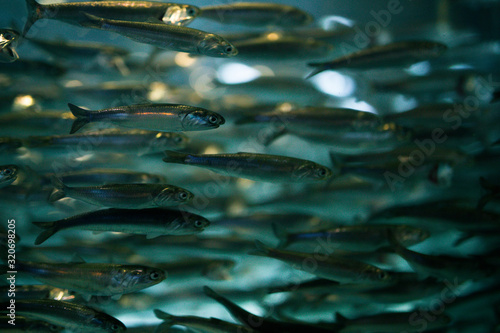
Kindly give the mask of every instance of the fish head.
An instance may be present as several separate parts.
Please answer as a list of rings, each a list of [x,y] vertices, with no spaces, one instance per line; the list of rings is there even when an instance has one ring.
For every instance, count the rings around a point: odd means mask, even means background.
[[[327,179],[332,176],[332,172],[330,169],[312,162],[305,162],[294,169],[292,176],[295,180],[301,181],[299,180],[306,180],[319,181]]]
[[[398,242],[405,246],[405,247],[420,243],[426,239],[430,236],[430,232],[424,229],[404,225],[400,225],[395,229],[393,233]]]
[[[89,323],[93,332],[107,332],[111,333],[118,332],[122,332],[126,330],[125,325],[120,321],[104,313],[100,312],[96,312]]]
[[[381,269],[374,267],[368,267],[368,268],[362,271],[361,274],[361,279],[373,284],[380,284],[384,285],[394,283],[396,280],[394,276],[390,273]]]
[[[214,34],[208,34],[198,45],[198,53],[213,57],[222,57],[224,58],[236,56],[238,52],[237,48],[232,44],[223,38]]]
[[[18,167],[14,165],[3,165],[5,166],[0,166],[0,184],[5,186],[6,185],[10,184],[16,180],[17,179],[18,171]]]
[[[165,187],[154,199],[155,204],[161,207],[164,206],[172,206],[173,203],[181,204],[185,203],[191,200],[195,196],[191,192],[184,189],[179,188],[175,187]]]
[[[186,212],[183,212],[183,221],[181,222],[179,228],[185,230],[186,235],[187,234],[198,233],[203,231],[205,227],[209,226],[210,222],[205,218],[201,216],[194,214]]]
[[[220,115],[214,112],[202,109],[198,109],[196,110],[185,114],[182,120],[182,126],[184,130],[189,131],[195,131],[216,128],[225,123],[225,119]]]
[[[164,23],[169,24],[184,26],[190,23],[195,18],[200,15],[201,11],[198,7],[190,5],[170,5],[161,19]]]
[[[7,29],[0,29],[0,62],[8,63],[16,61],[19,57],[15,49],[18,43],[19,39],[19,33],[13,30]]]
[[[171,149],[172,147],[179,148],[184,148],[189,141],[188,137],[181,133],[175,133],[159,132],[156,136],[151,145],[152,145],[155,151],[161,151]]]
[[[160,269],[149,267],[144,267],[131,272],[137,280],[136,285],[140,286],[141,289],[147,287],[145,286],[150,286],[155,285],[165,280],[167,276],[166,272]]]

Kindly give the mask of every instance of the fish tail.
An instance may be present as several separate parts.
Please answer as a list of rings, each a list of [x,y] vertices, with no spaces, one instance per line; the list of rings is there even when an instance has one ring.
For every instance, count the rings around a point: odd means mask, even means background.
[[[309,63],[308,65],[315,68],[310,74],[305,77],[305,79],[308,79],[328,69],[324,64],[318,63]]]
[[[34,0],[24,0],[26,1],[27,11],[27,20],[24,27],[22,34],[24,37],[30,29],[33,24],[39,19],[43,17],[42,12],[42,5],[41,5]]]
[[[175,163],[184,164],[185,162],[185,160],[188,155],[188,154],[178,152],[174,151],[164,151],[164,154],[167,156],[163,158],[163,161],[169,163]]]
[[[69,107],[72,113],[76,118],[73,123],[72,127],[70,131],[70,135],[74,133],[84,126],[90,122],[90,116],[89,111],[79,107],[70,103],[68,103],[68,107]]]
[[[265,245],[265,244],[258,240],[256,240],[255,243],[256,246],[256,250],[252,250],[247,253],[251,255],[262,256],[267,257],[269,253],[269,247]]]
[[[63,198],[66,196],[65,190],[68,188],[60,179],[53,175],[51,178],[51,182],[55,189],[53,193],[52,192],[49,198],[49,202],[54,202]]]
[[[164,324],[168,324],[168,327],[174,325],[174,316],[171,315],[165,312],[158,309],[155,309],[154,312],[155,316],[160,319],[164,321],[163,325]]]
[[[49,238],[58,231],[56,222],[33,222],[31,223],[38,227],[46,230],[42,231],[38,237],[36,239],[34,245],[39,245],[46,241]]]
[[[273,232],[274,234],[279,240],[278,248],[283,248],[287,247],[290,243],[289,236],[285,228],[279,224],[273,223],[272,226]]]

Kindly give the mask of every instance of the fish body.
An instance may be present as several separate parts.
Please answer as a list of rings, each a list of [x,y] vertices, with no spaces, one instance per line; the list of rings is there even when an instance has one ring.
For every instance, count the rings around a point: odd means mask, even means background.
[[[403,42],[397,42],[385,45],[372,47],[355,52],[336,59],[332,61],[320,63],[311,63],[308,65],[317,68],[307,78],[311,77],[325,70],[350,69],[361,70],[381,68],[388,68],[406,66],[410,65],[414,63],[438,57],[446,51],[447,47],[443,44],[435,42],[425,41],[405,41]]]
[[[61,301],[51,300],[17,300],[15,303],[16,313],[29,318],[45,321],[55,325],[63,327],[74,332],[88,332],[89,330],[96,333],[104,333],[121,332],[126,330],[125,326],[122,322],[107,314],[79,304]],[[2,310],[8,306],[7,303],[2,303]]]
[[[273,258],[291,264],[294,268],[308,272],[322,278],[342,283],[358,283],[387,284],[392,282],[393,278],[389,273],[377,267],[340,256],[334,255],[317,255],[315,259],[315,254],[286,251],[271,248],[256,240],[257,251],[250,252],[250,254],[255,255]]]
[[[65,327],[55,325],[44,321],[31,319],[16,314],[14,321],[7,315],[0,315],[0,331],[7,333],[53,333],[62,331]],[[16,324],[14,325],[8,322],[13,322]]]
[[[309,14],[297,8],[286,5],[270,3],[255,3],[240,2],[234,3],[202,7],[200,17],[205,18],[227,24],[233,24],[257,27],[267,27],[271,26],[288,27],[290,28],[311,23],[313,19]]]
[[[213,129],[217,128],[225,122],[224,118],[217,113],[201,108],[183,105],[171,104],[143,104],[127,106],[123,106],[95,111],[91,111],[83,109],[71,104],[68,104],[71,111],[77,119],[74,122],[70,134],[72,134],[88,123],[95,122],[107,121],[120,126],[156,131],[167,132],[190,131],[195,131]]]
[[[153,21],[184,25],[190,23],[200,12],[198,8],[194,6],[150,1],[96,1],[76,2],[56,3],[43,5],[33,0],[26,0],[26,4],[28,9],[28,20],[24,28],[23,36],[27,33],[35,22],[40,19],[51,19],[63,21],[71,24],[78,25],[85,20],[85,13],[111,19],[115,18],[119,18],[126,21],[136,21],[140,22]]]
[[[69,112],[63,112],[43,110],[45,111],[40,113],[26,112],[21,112],[1,114],[0,117],[0,130],[7,135],[16,136],[16,137],[32,135],[50,135],[67,133],[75,117]]]
[[[20,37],[19,33],[17,31],[10,29],[0,29],[0,62],[5,63],[10,63],[15,61],[19,59],[19,55],[17,54],[16,50]]]
[[[163,183],[166,181],[165,177],[160,175],[121,169],[88,169],[84,170],[70,171],[62,173],[58,173],[57,176],[63,183],[75,186],[112,184],[121,183],[150,183],[154,184]],[[43,176],[42,182],[46,185],[50,184],[51,178],[54,174],[47,174]]]
[[[39,281],[60,288],[71,290],[85,295],[106,296],[118,296],[125,293],[129,293],[144,289],[159,283],[166,278],[164,271],[159,269],[145,266],[135,265],[126,265],[102,263],[87,263],[83,262],[65,263],[54,263],[24,262],[16,261],[16,269],[22,272],[29,274]]]
[[[16,285],[16,289],[15,294],[17,300],[42,299],[58,299],[60,300],[71,299],[75,296],[66,289],[57,288],[53,286],[47,285]],[[9,285],[0,289],[1,293],[0,300],[3,301],[9,301],[8,295]]]
[[[155,263],[154,266],[163,270],[168,274],[170,283],[175,280],[182,281],[189,278],[196,277],[204,277],[213,280],[219,281],[226,280],[230,280],[231,278],[229,270],[233,268],[235,264],[234,260],[220,259],[190,258],[187,258],[173,262],[159,263]]]
[[[304,183],[321,181],[325,180],[331,176],[331,171],[325,167],[310,161],[295,158],[273,155],[247,153],[225,154],[188,154],[171,151],[165,151],[166,156],[163,160],[168,163],[175,163],[198,166],[211,170],[215,172],[230,176],[245,178],[258,181],[275,182],[300,182]]]
[[[111,184],[98,186],[78,187],[68,187],[54,176],[51,181],[55,187],[55,191],[51,194],[49,201],[53,202],[68,196],[95,205],[105,207],[133,209],[176,206],[187,203],[193,198],[193,194],[186,190],[176,186],[164,184]]]
[[[236,56],[239,52],[232,44],[220,36],[195,29],[159,23],[139,22],[117,20],[107,19],[88,14],[86,14],[87,20],[81,23],[84,27],[99,29],[117,33],[138,42],[153,45],[163,49],[167,49],[180,52],[224,58]]]
[[[36,225],[46,230],[41,233],[36,240],[34,244],[39,245],[58,231],[68,229],[88,230],[101,232],[106,231],[120,232],[138,234],[144,234],[151,238],[161,235],[179,235],[194,234],[203,231],[204,228],[210,224],[208,220],[198,215],[183,211],[165,209],[161,208],[151,208],[147,209],[112,209],[100,210],[93,212],[81,214],[58,221],[50,222],[32,222]]]

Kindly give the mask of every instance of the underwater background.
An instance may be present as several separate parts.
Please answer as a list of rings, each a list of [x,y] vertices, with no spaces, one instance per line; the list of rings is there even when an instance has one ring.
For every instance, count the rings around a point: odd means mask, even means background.
[[[281,25],[277,23],[245,24],[237,23],[260,13],[250,11],[228,24],[232,9],[215,13],[219,20],[198,16],[187,27],[221,35],[239,51],[234,57],[213,57],[158,48],[117,33],[53,19],[38,19],[17,44],[1,44],[3,52],[12,47],[20,59],[0,58],[0,140],[2,252],[10,253],[8,230],[15,228],[15,263],[20,264],[15,281],[19,317],[23,300],[51,299],[81,304],[113,316],[133,332],[153,332],[162,321],[154,313],[155,308],[175,316],[211,317],[243,325],[227,327],[216,320],[198,325],[195,318],[169,318],[180,326],[163,325],[158,331],[231,332],[426,332],[497,332],[500,295],[498,282],[499,200],[499,170],[500,2],[492,0],[276,1],[272,3],[292,6],[310,15],[311,21]],[[75,119],[67,103],[91,110],[148,103],[185,105],[211,110],[225,119],[217,129],[178,131],[168,137],[150,124],[155,133],[130,132],[111,138],[105,134],[149,128],[118,125],[112,121],[93,121],[69,136]],[[153,266],[166,272],[166,279],[147,288],[111,298],[71,290],[71,279],[63,283],[27,266],[31,263],[61,263],[69,271],[83,259],[86,263]],[[166,220],[181,221],[186,211],[210,221],[201,232],[172,231],[171,235],[148,231],[146,218],[132,221],[140,232],[94,232],[89,228],[62,229],[41,244],[34,245],[43,229],[37,222],[52,222],[109,208],[112,221],[130,220],[142,214],[136,209],[165,209]],[[63,186],[82,187],[132,183],[167,184],[186,190],[194,196],[170,206],[129,207],[120,190],[105,205],[97,193],[52,195]],[[166,150],[192,154],[229,154],[241,152],[280,156],[263,161],[231,159],[217,171],[207,169],[209,158],[199,167],[165,160]],[[22,33],[28,14],[25,0],[2,1],[0,27]],[[311,182],[281,166],[306,160],[327,168],[327,174]],[[239,320],[204,285],[262,319]],[[233,5],[237,2],[193,0],[186,3],[202,9],[216,5]],[[334,59],[347,60],[310,77],[319,62],[329,64]],[[447,50],[428,55],[422,46],[429,41]],[[42,295],[19,287],[42,284],[51,293]],[[1,302],[8,305],[9,280],[5,280]],[[239,176],[231,167],[231,162],[249,172]],[[402,50],[377,48],[403,42]],[[13,329],[2,316],[1,331]],[[83,222],[95,222],[95,216],[82,215]],[[99,43],[79,48],[74,43]],[[356,53],[367,49],[359,63]],[[291,41],[283,47],[272,46],[282,41]],[[94,202],[77,198],[92,195]],[[26,314],[27,318],[39,320],[41,316]]]

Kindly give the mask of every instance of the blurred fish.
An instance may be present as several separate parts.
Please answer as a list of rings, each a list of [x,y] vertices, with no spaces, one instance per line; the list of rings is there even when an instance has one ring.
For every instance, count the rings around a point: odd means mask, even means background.
[[[57,176],[63,183],[75,186],[114,184],[119,183],[150,183],[154,184],[165,183],[166,179],[161,175],[134,171],[122,169],[88,169],[84,170],[70,171],[62,173],[58,173]],[[55,174],[47,174],[42,176],[43,178],[42,182],[46,185],[51,183],[50,178]]]
[[[205,154],[199,155],[182,153],[171,151],[165,151],[166,157],[162,159],[164,162],[198,166],[226,175],[259,181],[272,182],[294,182],[305,183],[321,181],[325,180],[331,176],[331,171],[325,167],[310,161],[290,157],[260,154],[247,153],[225,154]]]
[[[185,258],[173,262],[153,263],[154,266],[163,270],[167,273],[169,278],[168,283],[182,282],[195,277],[204,277],[211,280],[218,281],[225,281],[231,279],[230,270],[234,267],[235,263],[233,260],[208,258]]]
[[[283,322],[267,317],[259,317],[248,312],[226,298],[218,294],[207,286],[204,286],[203,290],[206,295],[224,306],[234,319],[242,323],[250,329],[265,333],[284,332],[282,333],[301,332],[321,333],[324,332],[338,332],[338,328],[332,325],[328,328],[299,321],[289,322]]]
[[[256,240],[257,251],[250,251],[250,254],[259,256],[268,257],[280,260],[292,265],[293,268],[305,271],[320,277],[342,283],[363,283],[388,284],[393,282],[393,276],[387,272],[374,266],[336,255],[327,255],[319,253],[303,253],[280,250],[271,248]]]
[[[16,314],[35,319],[42,320],[55,325],[64,327],[69,330],[77,332],[90,330],[96,333],[102,332],[104,333],[121,332],[127,330],[123,323],[107,314],[79,304],[53,300],[34,300],[17,300],[15,303]],[[1,309],[6,309],[9,304],[2,303]]]
[[[34,333],[51,333],[63,331],[64,327],[63,326],[59,326],[40,320],[36,320],[30,319],[24,316],[16,315],[14,320],[7,315],[0,315],[0,329],[2,332],[9,333],[23,332]],[[9,322],[15,323],[14,325]]]
[[[1,165],[0,168],[0,188],[7,186],[11,184],[17,179],[19,170],[17,166],[15,165]]]
[[[353,319],[348,319],[337,312],[336,317],[336,322],[344,326],[339,332],[344,333],[383,332],[387,333],[394,332],[419,332],[448,327],[452,319],[444,313],[439,313],[436,317],[433,312],[425,315],[418,311],[413,311],[411,312],[399,312],[385,313]],[[427,320],[428,316],[434,319],[432,320]]]
[[[438,57],[446,51],[447,47],[441,43],[426,41],[404,41],[365,49],[349,54],[345,54],[344,56],[329,62],[317,63],[311,63],[307,65],[317,68],[306,77],[309,78],[317,74],[326,70],[347,69],[367,69],[399,67],[404,67],[414,63]],[[350,50],[342,50],[347,53]]]
[[[210,332],[219,333],[232,333],[236,332],[243,333],[251,333],[256,331],[247,327],[227,322],[214,318],[205,318],[193,316],[175,316],[155,308],[154,312],[157,318],[158,318],[164,321],[158,328],[157,332],[163,332],[163,329],[176,325],[184,326],[194,330],[197,332],[212,333]]]
[[[480,178],[480,183],[481,187],[489,192],[481,197],[478,202],[477,207],[478,210],[483,210],[486,205],[490,202],[493,201],[497,201],[500,197],[500,186],[491,184],[488,180],[483,177]]]
[[[204,230],[209,224],[208,220],[200,216],[183,211],[171,210],[159,208],[152,208],[139,210],[127,209],[109,209],[86,213],[67,218],[59,221],[49,222],[34,222],[32,223],[46,230],[41,233],[35,241],[35,245],[41,244],[55,233],[61,230],[69,229],[88,230],[101,232],[108,231],[141,234],[146,234],[150,238],[156,237],[162,235],[182,235],[198,233]]]
[[[27,34],[33,24],[40,19],[54,19],[77,25],[81,24],[85,19],[84,13],[87,13],[105,18],[113,19],[117,18],[128,21],[133,21],[144,22],[148,21],[184,25],[192,21],[200,12],[197,7],[189,5],[183,5],[172,3],[162,3],[151,1],[99,1],[56,3],[44,5],[38,3],[34,0],[26,0],[28,12],[28,18],[23,31],[23,35]]]
[[[43,112],[31,112],[27,111],[21,112],[13,112],[0,115],[0,128],[4,134],[18,137],[30,135],[53,135],[67,133],[71,127],[72,122],[76,118],[69,112],[64,112],[44,110]]]
[[[125,131],[117,129],[106,129],[73,135],[33,136],[24,140],[24,147],[31,149],[41,149],[46,151],[50,154],[67,154],[69,150],[84,146],[89,147],[92,152],[120,152],[122,153],[142,155],[150,153],[159,152],[166,149],[177,149],[185,147],[189,139],[184,135],[180,133],[170,133],[141,130],[129,130]],[[79,121],[78,117],[75,122]]]
[[[163,49],[202,55],[213,57],[220,57],[224,58],[236,56],[239,52],[232,44],[220,36],[191,28],[155,23],[126,21],[107,19],[85,13],[87,20],[81,22],[80,24],[85,27],[115,32],[138,42],[153,45]]]
[[[281,37],[276,34],[271,36],[271,34],[264,37],[248,39],[242,41],[232,42],[238,51],[238,59],[273,60],[279,61],[290,60],[307,60],[327,57],[334,47],[329,44],[309,38],[289,37]]]
[[[429,232],[418,228],[402,225],[395,226],[393,225],[372,225],[340,226],[335,228],[323,229],[313,231],[298,233],[288,233],[286,229],[281,226],[274,224],[274,231],[276,236],[280,241],[278,248],[284,248],[291,244],[298,242],[306,241],[318,243],[319,238],[320,239],[331,247],[349,251],[373,251],[385,246],[389,245],[387,234],[389,229],[399,241],[406,246],[410,246],[422,242],[430,236]]]
[[[75,291],[89,298],[91,295],[100,296],[109,296],[114,298],[118,298],[123,294],[133,292],[147,288],[162,282],[166,277],[164,270],[151,267],[136,265],[127,265],[103,263],[87,263],[79,258],[70,263],[45,263],[22,261],[16,260],[16,269],[20,272],[29,274],[34,278],[39,281],[56,287]]]
[[[119,126],[136,128],[166,132],[174,131],[197,131],[217,128],[225,122],[224,118],[217,113],[201,108],[184,105],[170,104],[139,104],[95,111],[86,110],[71,104],[67,104],[77,119],[74,122],[70,134],[74,133],[87,124],[91,122],[96,122],[109,121]]]
[[[16,138],[4,137],[0,137],[0,153],[2,154],[15,152],[17,149],[23,146],[23,144],[22,140]]]
[[[5,63],[10,63],[15,61],[19,59],[19,55],[17,54],[16,49],[20,36],[18,32],[14,30],[10,29],[0,29],[0,62]]]
[[[7,75],[14,76],[23,76],[51,78],[56,78],[62,76],[66,73],[67,69],[59,64],[54,64],[43,61],[19,59],[19,60],[12,63],[7,64],[0,62],[0,73]]]
[[[266,27],[273,26],[286,27],[290,28],[311,23],[314,19],[309,14],[297,8],[286,5],[271,3],[250,3],[243,2],[239,3],[233,3],[201,7],[201,17],[227,24],[235,24],[256,27]]]
[[[58,40],[29,39],[29,41],[45,51],[63,60],[68,58],[77,57],[83,57],[87,60],[101,55],[114,56],[118,56],[122,57],[126,56],[130,53],[127,49],[123,48],[100,43],[90,42],[82,42]]]
[[[437,256],[424,254],[409,250],[400,244],[393,234],[389,230],[389,240],[396,253],[402,257],[419,273],[425,276],[431,276],[445,280],[453,281],[455,279],[459,279],[459,281],[472,280],[490,277],[499,270],[498,268],[485,262],[476,258],[452,257],[454,256],[441,255]]]
[[[193,199],[193,194],[186,190],[176,186],[164,184],[111,184],[98,186],[78,187],[68,187],[57,177],[53,175],[52,180],[55,190],[49,198],[50,203],[66,197],[70,197],[87,202],[94,205],[105,207],[133,209],[176,206],[184,204]]]

